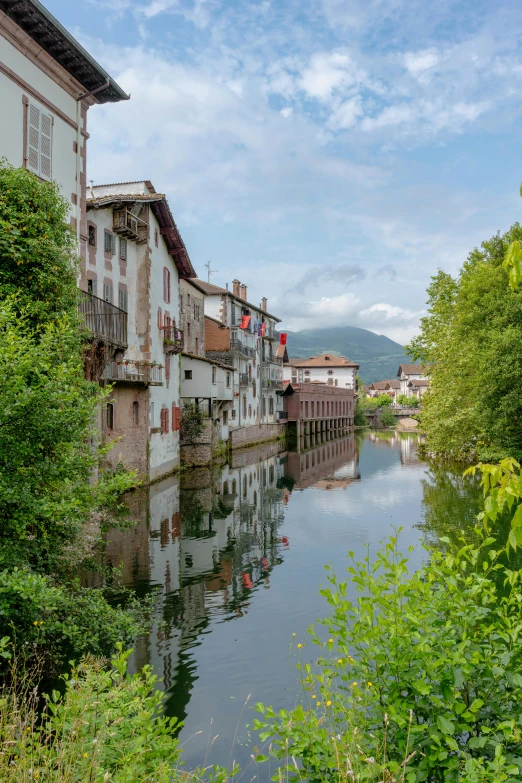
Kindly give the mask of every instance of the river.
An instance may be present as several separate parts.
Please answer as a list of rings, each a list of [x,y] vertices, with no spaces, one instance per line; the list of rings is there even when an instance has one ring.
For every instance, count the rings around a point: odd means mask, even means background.
[[[235,453],[225,468],[189,470],[131,494],[128,507],[137,524],[129,530],[111,531],[107,544],[108,563],[121,568],[121,582],[141,595],[152,592],[156,595],[155,625],[149,636],[138,640],[130,663],[134,670],[149,662],[161,678],[166,697],[166,712],[185,722],[180,736],[188,769],[203,763],[229,764],[234,760],[248,767],[251,751],[246,726],[255,717],[250,707],[259,700],[276,708],[291,707],[297,698],[295,643],[306,642],[306,628],[327,613],[326,601],[318,591],[326,582],[325,563],[342,573],[350,550],[360,559],[399,529],[400,550],[414,545],[410,567],[416,568],[425,556],[422,541],[436,544],[441,536],[456,536],[471,527],[481,499],[476,482],[462,479],[461,471],[427,465],[418,458],[419,434],[391,432],[364,432],[334,440],[306,443],[302,453],[285,452],[279,442]],[[313,651],[306,643],[302,651],[312,659]]]

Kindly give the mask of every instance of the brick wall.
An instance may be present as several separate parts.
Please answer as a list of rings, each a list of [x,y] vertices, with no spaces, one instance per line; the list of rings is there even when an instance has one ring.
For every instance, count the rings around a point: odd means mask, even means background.
[[[273,440],[283,436],[285,432],[285,425],[273,424],[259,424],[235,429],[230,432],[229,440],[231,448],[234,449],[251,444],[269,440]]]
[[[208,351],[230,351],[230,329],[221,325],[214,320],[207,317],[204,318],[205,335],[205,349]]]

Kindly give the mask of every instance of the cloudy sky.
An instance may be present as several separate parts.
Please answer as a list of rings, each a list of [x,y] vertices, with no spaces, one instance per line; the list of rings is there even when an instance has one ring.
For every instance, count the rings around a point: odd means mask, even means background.
[[[355,324],[404,342],[414,333],[426,301],[425,288],[438,266],[455,273],[473,246],[520,218],[522,202],[517,194],[522,176],[522,18],[517,0],[259,0],[45,0],[47,6],[80,40],[131,96],[131,101],[90,110],[89,177],[96,183],[147,178],[167,196],[198,274],[205,278],[208,259],[216,271],[211,281],[220,285],[237,277],[248,285],[248,298],[256,303],[266,294],[271,311],[281,316],[287,329]]]

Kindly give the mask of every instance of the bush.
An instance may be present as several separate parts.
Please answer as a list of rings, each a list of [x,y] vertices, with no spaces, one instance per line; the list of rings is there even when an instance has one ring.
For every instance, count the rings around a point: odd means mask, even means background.
[[[163,695],[156,687],[157,681],[150,666],[145,666],[138,675],[125,675],[129,653],[119,651],[109,669],[95,659],[87,658],[65,678],[65,692],[63,697],[56,691],[48,698],[42,715],[38,715],[35,703],[20,672],[13,667],[16,688],[4,692],[0,705],[0,779],[6,783],[33,780],[49,783],[81,783],[85,781],[115,783],[174,783],[182,780],[187,783],[192,779],[200,781],[204,771],[200,770],[191,774],[181,771],[181,749],[175,735],[178,724],[175,718],[160,717]],[[229,776],[216,768],[211,777],[223,783]]]
[[[364,412],[365,408],[358,399],[354,416],[354,425],[360,427],[368,426],[368,422]]]
[[[408,569],[408,559],[400,554],[395,537],[371,561],[369,557],[348,567],[349,578],[341,581],[328,568],[330,587],[321,591],[332,610],[325,623],[329,639],[325,642],[312,626],[309,637],[320,650],[316,665],[299,664],[303,694],[302,703],[292,710],[275,711],[260,704],[261,719],[254,722],[262,741],[271,741],[272,754],[281,759],[296,759],[287,768],[288,776],[321,783],[335,779],[366,781],[405,781],[409,783],[466,783],[522,780],[520,746],[522,735],[522,648],[519,637],[522,627],[522,573],[505,565],[505,551],[490,534],[490,522],[509,507],[513,513],[511,547],[522,543],[522,529],[518,522],[522,484],[519,464],[505,463],[499,467],[482,466],[487,498],[474,545],[443,539],[447,553],[428,547],[429,562],[412,575]]]
[[[383,426],[388,427],[394,426],[396,422],[393,412],[386,408],[380,415],[380,422]]]
[[[203,423],[204,417],[202,412],[198,405],[194,404],[186,404],[183,408],[181,422],[181,439],[187,443],[194,443],[201,434],[203,427]]]

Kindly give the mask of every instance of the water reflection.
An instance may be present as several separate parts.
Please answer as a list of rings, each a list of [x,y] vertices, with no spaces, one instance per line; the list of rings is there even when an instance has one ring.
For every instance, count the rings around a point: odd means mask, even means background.
[[[373,552],[397,528],[403,528],[400,539],[403,550],[426,539],[435,544],[442,535],[456,536],[472,527],[481,497],[476,484],[461,477],[461,470],[428,465],[417,456],[422,435],[381,431],[347,436],[336,440],[303,439],[288,453],[278,443],[234,453],[230,464],[219,470],[196,469],[168,479],[128,497],[138,524],[131,530],[110,532],[106,554],[112,565],[121,567],[121,581],[141,593],[156,591],[157,608],[153,633],[137,641],[132,661],[134,669],[150,662],[163,680],[167,712],[186,722],[180,739],[194,737],[186,746],[187,764],[229,763],[231,757],[248,765],[251,751],[242,728],[231,751],[236,731],[253,718],[242,706],[249,696],[279,708],[291,706],[296,698],[294,659],[287,654],[293,631],[303,641],[306,627],[328,611],[318,589],[325,582],[324,565],[331,562],[339,574],[346,568],[346,552],[353,550],[357,558]],[[418,567],[425,553],[418,545],[412,557],[412,567]],[[208,737],[219,734],[208,751]]]

